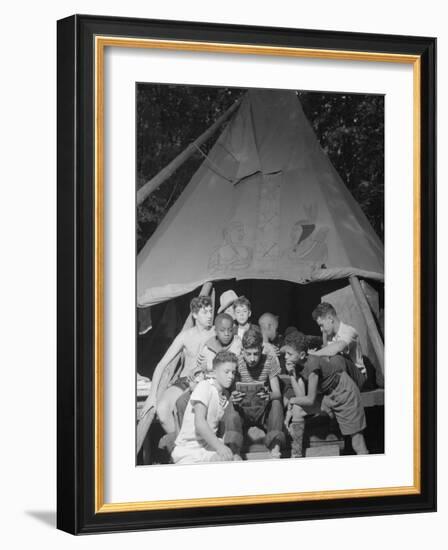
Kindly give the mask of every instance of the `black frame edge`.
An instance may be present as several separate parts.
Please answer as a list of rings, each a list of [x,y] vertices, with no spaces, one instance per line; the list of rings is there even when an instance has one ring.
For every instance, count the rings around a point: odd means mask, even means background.
[[[73,16],[57,22],[57,217],[57,375],[57,528],[73,534],[77,532],[77,498],[76,393],[76,335],[75,322],[76,280],[76,202],[75,198],[76,186],[77,114],[77,41],[76,36],[77,16]]]

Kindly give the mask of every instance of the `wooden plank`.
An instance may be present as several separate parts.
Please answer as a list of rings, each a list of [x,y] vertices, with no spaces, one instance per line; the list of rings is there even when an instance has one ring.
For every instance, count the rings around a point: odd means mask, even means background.
[[[340,456],[340,449],[338,445],[325,445],[327,446],[311,447],[306,449],[305,457],[314,457],[335,456]]]
[[[226,120],[233,114],[240,104],[241,100],[239,99],[211,126],[174,159],[154,177],[143,185],[137,192],[137,205],[140,205],[154,191],[176,171],[193,153],[197,151],[200,146],[207,141],[222,124]]]
[[[368,407],[379,406],[384,406],[384,389],[377,389],[372,391],[366,392],[362,392],[361,395],[362,403],[364,408]]]

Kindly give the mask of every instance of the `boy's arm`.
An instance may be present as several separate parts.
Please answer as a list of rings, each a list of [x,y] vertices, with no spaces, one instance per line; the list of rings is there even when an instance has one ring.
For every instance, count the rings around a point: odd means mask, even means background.
[[[310,350],[308,352],[309,355],[320,356],[332,356],[336,355],[344,350],[348,345],[345,341],[339,340],[341,341],[333,342],[316,351]]]
[[[312,406],[316,400],[317,390],[319,378],[317,372],[311,372],[308,378],[308,391],[306,395],[300,392],[298,396],[294,387],[294,390],[297,396],[290,399],[290,403],[302,406]]]
[[[213,432],[208,423],[206,418],[207,408],[202,402],[196,402],[193,407],[195,418],[195,429],[201,438],[225,460],[232,460],[233,456],[232,451],[219,440]]]
[[[281,397],[281,393],[280,386],[278,376],[275,376],[269,379],[271,390],[269,396],[270,401],[274,400],[280,400],[282,396]]]
[[[290,379],[291,383],[295,396],[300,397],[302,397],[306,395],[304,382],[303,382],[302,378],[297,379],[295,375],[296,374],[290,374]]]

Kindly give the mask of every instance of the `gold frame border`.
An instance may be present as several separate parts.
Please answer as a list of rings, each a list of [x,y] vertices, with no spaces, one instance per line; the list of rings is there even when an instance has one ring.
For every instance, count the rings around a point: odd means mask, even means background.
[[[420,323],[421,307],[420,298],[421,242],[421,93],[421,58],[417,55],[412,55],[282,47],[261,46],[246,44],[231,44],[206,42],[125,38],[110,36],[96,36],[94,45],[95,65],[95,224],[95,270],[94,285],[95,298],[94,393],[95,397],[94,446],[95,451],[94,480],[95,493],[94,498],[95,513],[101,513],[174,509],[283,502],[308,501],[421,494],[421,425],[420,418],[421,396],[420,378],[421,360]],[[104,52],[106,47],[140,48],[217,53],[228,53],[358,61],[413,64],[413,134],[414,260],[413,272],[414,324],[414,483],[409,486],[271,494],[156,501],[113,503],[104,503],[104,308],[104,107]]]

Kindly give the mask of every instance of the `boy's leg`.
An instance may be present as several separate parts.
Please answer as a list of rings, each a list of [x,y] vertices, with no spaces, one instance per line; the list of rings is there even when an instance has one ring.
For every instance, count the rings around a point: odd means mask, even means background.
[[[276,454],[280,452],[285,445],[286,438],[283,429],[283,424],[284,416],[282,402],[281,400],[272,400],[268,406],[267,420],[265,423],[267,433],[265,439],[266,445],[271,451],[275,450]]]
[[[160,423],[167,434],[175,432],[176,426],[174,415],[175,405],[178,398],[182,395],[183,391],[182,389],[176,386],[169,386],[162,395],[157,405],[157,413]]]
[[[368,452],[362,431],[366,428],[366,421],[360,393],[358,387],[351,377],[344,371],[340,376],[340,382],[333,392],[327,397],[326,404],[333,410],[341,432],[345,436],[351,436],[353,449],[358,454],[368,454]]]
[[[303,439],[305,427],[305,418],[306,414],[304,410],[300,406],[294,405],[292,408],[292,420],[288,427],[288,430],[291,437],[291,458],[299,458],[303,456]]]
[[[360,433],[353,434],[351,437],[351,441],[353,449],[357,455],[369,454],[369,452],[366,445],[363,433],[359,432]]]
[[[224,444],[230,448],[235,455],[240,456],[243,445],[244,437],[244,421],[241,413],[238,409],[234,407],[233,403],[229,402],[225,410],[224,419]]]

